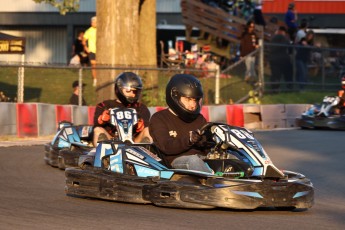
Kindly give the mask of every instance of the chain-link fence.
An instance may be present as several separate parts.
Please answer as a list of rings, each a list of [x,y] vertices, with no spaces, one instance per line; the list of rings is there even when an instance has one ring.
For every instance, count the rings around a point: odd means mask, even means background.
[[[72,84],[76,80],[86,84],[80,95],[85,98],[87,105],[95,105],[98,103],[96,97],[97,92],[107,85],[110,85],[109,89],[113,90],[113,80],[104,85],[98,84],[97,87],[93,87],[90,67],[67,66],[15,64],[0,63],[0,94],[7,98],[3,101],[14,102],[33,102],[57,104],[68,104],[73,91]],[[125,71],[131,71],[140,75],[144,84],[144,89],[142,95],[142,101],[149,106],[165,106],[165,87],[172,76],[179,73],[188,73],[193,74],[199,78],[202,83],[205,93],[204,104],[215,104],[216,94],[216,70],[187,69],[175,68],[146,68],[102,67],[96,67],[98,80],[111,72],[119,73]],[[17,96],[23,94],[22,100]],[[206,77],[212,74],[212,77]]]
[[[294,46],[267,43],[249,56],[256,56],[257,77],[251,81],[245,81],[245,59],[240,59],[236,57],[232,60],[216,60],[220,70],[201,67],[197,68],[185,69],[180,67],[160,68],[141,68],[97,67],[98,77],[104,77],[108,70],[121,71],[132,71],[137,73],[143,78],[144,88],[142,100],[149,106],[165,106],[165,86],[172,75],[179,73],[192,73],[201,80],[204,90],[204,104],[208,105],[217,104],[248,103],[257,103],[262,94],[267,94],[287,92],[316,91],[335,92],[340,86],[340,80],[345,72],[345,49],[338,49]],[[92,87],[91,67],[66,66],[0,63],[0,95],[1,101],[21,102],[17,97],[22,95],[22,102],[36,102],[56,104],[68,104],[72,91],[72,84],[76,79],[86,84],[82,93],[88,105],[94,105],[98,103],[96,98],[97,90],[103,86]],[[297,54],[302,48],[309,53],[304,63],[300,61]],[[301,68],[305,70],[304,78],[300,77]]]
[[[285,45],[266,43],[264,47],[264,54],[265,58],[264,69],[264,81],[265,85],[264,89],[265,93],[295,92],[308,91],[335,91],[340,88],[340,81],[344,73],[345,61],[345,49],[337,49],[316,47],[316,46]]]

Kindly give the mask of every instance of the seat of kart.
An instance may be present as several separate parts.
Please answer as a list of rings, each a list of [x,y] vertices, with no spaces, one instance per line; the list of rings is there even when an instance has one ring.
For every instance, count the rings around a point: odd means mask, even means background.
[[[161,162],[160,163],[167,167],[171,169],[172,167],[167,160],[165,154],[161,151],[159,149],[154,143],[152,143],[147,147],[149,147],[148,150],[157,155],[161,160]]]
[[[93,134],[94,134],[93,132],[94,126],[90,125],[78,125],[77,124],[76,129],[79,135],[80,139],[85,141],[92,142],[93,138]]]

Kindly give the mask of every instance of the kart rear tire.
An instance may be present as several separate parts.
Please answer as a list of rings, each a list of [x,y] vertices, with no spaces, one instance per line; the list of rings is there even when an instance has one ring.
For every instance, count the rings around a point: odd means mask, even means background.
[[[66,166],[65,165],[65,161],[63,157],[59,157],[58,160],[58,168],[62,170],[65,170]]]
[[[275,207],[277,210],[282,211],[291,211],[296,209],[296,207],[291,206],[288,206],[284,207]]]

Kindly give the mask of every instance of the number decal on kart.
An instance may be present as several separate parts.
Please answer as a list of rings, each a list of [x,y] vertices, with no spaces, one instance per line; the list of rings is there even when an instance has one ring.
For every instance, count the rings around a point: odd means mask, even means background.
[[[132,113],[129,111],[119,111],[117,112],[116,113],[116,119],[119,120],[125,119],[129,120],[132,119]]]
[[[333,103],[333,102],[336,98],[335,97],[325,96],[323,100],[323,102],[327,103],[331,103],[329,104]]]
[[[231,132],[235,134],[238,138],[243,139],[248,139],[246,138],[253,140],[254,138],[251,134],[244,130],[232,129],[231,128]]]

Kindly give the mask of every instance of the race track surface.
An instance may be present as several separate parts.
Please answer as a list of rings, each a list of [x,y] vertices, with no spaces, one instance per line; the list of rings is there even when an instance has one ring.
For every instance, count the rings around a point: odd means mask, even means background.
[[[64,192],[64,171],[46,165],[43,160],[44,150],[43,145],[9,147],[0,147],[0,229],[108,229],[213,229],[247,229],[304,229],[345,229],[345,152],[344,148],[345,132],[337,131],[291,130],[282,130],[284,131],[255,132],[255,136],[260,141],[275,164],[278,168],[301,172],[311,179],[315,187],[315,204],[310,210],[284,211],[278,211],[270,209],[262,209],[251,211],[243,211],[222,209],[206,210],[194,210],[163,208],[150,205],[139,205],[72,197],[66,196]]]

